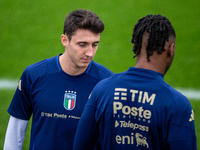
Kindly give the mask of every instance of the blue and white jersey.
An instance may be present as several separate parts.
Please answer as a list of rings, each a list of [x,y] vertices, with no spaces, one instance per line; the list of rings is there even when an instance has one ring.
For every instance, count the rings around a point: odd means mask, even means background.
[[[190,103],[188,99],[166,83],[163,79],[163,74],[154,71],[143,69],[130,67],[128,71],[115,75],[99,82],[94,88],[90,98],[87,103],[84,110],[80,121],[77,130],[74,143],[74,150],[89,150],[94,144],[96,139],[100,138],[102,150],[131,150],[129,149],[142,150],[146,149],[149,150],[196,150],[196,138],[194,122],[194,114]]]
[[[21,77],[16,91],[12,101],[8,109],[9,114],[17,118],[25,120],[29,120],[32,115],[32,124],[31,133],[30,150],[56,150],[72,149],[73,145],[74,138],[77,126],[81,116],[83,109],[94,86],[101,80],[105,78],[109,77],[114,74],[109,70],[103,66],[93,61],[90,64],[85,72],[81,74],[76,76],[72,76],[65,73],[61,68],[59,62],[59,56],[55,56],[57,57],[50,58],[29,66],[26,68]]]

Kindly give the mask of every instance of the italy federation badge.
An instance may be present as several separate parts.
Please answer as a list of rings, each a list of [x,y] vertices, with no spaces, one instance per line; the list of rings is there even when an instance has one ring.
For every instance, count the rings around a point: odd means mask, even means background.
[[[72,91],[65,91],[64,100],[64,108],[68,110],[71,110],[75,108],[76,100],[76,92]]]

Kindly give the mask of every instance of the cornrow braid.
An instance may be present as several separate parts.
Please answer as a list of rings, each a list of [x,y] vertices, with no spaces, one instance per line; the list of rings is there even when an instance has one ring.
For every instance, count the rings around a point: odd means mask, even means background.
[[[165,46],[165,42],[169,40],[169,36],[172,35],[175,37],[176,36],[175,33],[174,29],[171,24],[169,20],[165,17],[160,15],[148,15],[138,20],[137,24],[134,26],[132,38],[131,42],[134,44],[133,49],[134,50],[132,50],[135,54],[133,58],[137,57],[140,52],[142,44],[142,37],[145,31],[148,33],[149,33],[148,43],[146,47],[147,59],[149,61],[150,61],[149,57],[156,51],[160,54],[164,51],[165,51],[164,46]]]

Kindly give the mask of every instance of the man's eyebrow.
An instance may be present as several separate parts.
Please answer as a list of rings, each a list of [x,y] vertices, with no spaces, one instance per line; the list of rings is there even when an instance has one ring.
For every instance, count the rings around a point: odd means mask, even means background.
[[[87,44],[89,43],[84,41],[80,41],[76,43],[82,43]],[[92,42],[95,43],[99,43],[101,41],[94,41],[96,42]]]

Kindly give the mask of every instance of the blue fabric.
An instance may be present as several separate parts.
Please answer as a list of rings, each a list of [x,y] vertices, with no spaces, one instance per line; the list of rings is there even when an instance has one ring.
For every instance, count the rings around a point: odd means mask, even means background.
[[[15,117],[20,119],[29,120],[31,116],[33,116],[32,121],[31,137],[30,146],[30,150],[34,149],[39,150],[57,150],[72,149],[75,134],[78,122],[81,116],[83,109],[94,86],[101,80],[114,74],[109,70],[103,66],[93,61],[90,63],[90,67],[85,72],[81,74],[76,76],[72,76],[65,73],[60,67],[58,60],[59,55],[55,57],[50,58],[29,66],[25,70],[22,75],[19,84],[21,81],[21,86],[19,85],[16,91],[12,101],[8,109],[9,114]]]
[[[163,75],[154,71],[143,69],[130,67],[128,71],[115,75],[99,82],[94,88],[90,98],[87,103],[84,110],[80,121],[77,130],[74,143],[74,150],[86,150],[91,149],[98,138],[101,142],[101,146],[103,150],[120,150],[124,149],[129,150],[129,149],[142,150],[146,149],[151,150],[197,150],[195,129],[191,104],[187,98],[167,84],[163,79]]]

